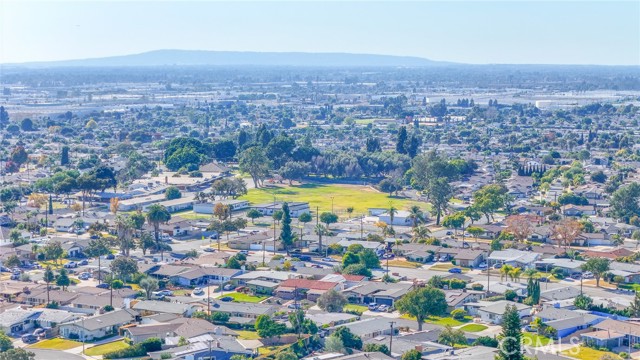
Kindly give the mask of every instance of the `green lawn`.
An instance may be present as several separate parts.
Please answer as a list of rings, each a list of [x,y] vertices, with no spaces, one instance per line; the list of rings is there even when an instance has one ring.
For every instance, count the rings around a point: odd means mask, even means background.
[[[257,303],[268,298],[267,296],[255,296],[242,293],[233,292],[231,293],[226,293],[221,297],[228,297],[226,296],[232,297],[234,302],[238,302]]]
[[[402,198],[390,197],[386,194],[366,186],[335,184],[321,184],[310,183],[294,186],[274,186],[257,189],[249,189],[248,194],[238,198],[255,204],[272,202],[275,194],[277,200],[308,202],[313,211],[319,206],[320,211],[331,211],[333,197],[333,207],[335,212],[344,212],[349,206],[354,208],[354,215],[366,213],[369,208],[387,208],[391,205],[398,209],[405,209],[413,205],[420,205],[425,213],[430,209],[429,204],[412,201]]]
[[[621,359],[619,356],[612,352],[606,352],[597,350],[583,346],[581,346],[576,348],[572,348],[561,352],[561,354],[570,357],[582,360],[600,360],[604,355],[608,355],[615,359]]]
[[[429,268],[430,270],[439,271],[443,271],[448,272],[448,270],[452,268],[457,267],[461,269],[462,273],[468,272],[470,270],[467,268],[462,267],[455,265],[451,263],[438,263],[434,265],[433,265]]]
[[[52,338],[54,339],[49,339],[41,341],[30,346],[27,348],[41,349],[62,350],[66,350],[82,346],[82,343],[80,342],[58,338]]]
[[[459,328],[463,331],[468,332],[479,332],[487,329],[488,327],[484,325],[478,324],[469,324]]]
[[[536,333],[523,332],[522,335],[522,341],[523,341],[525,345],[529,346],[534,347],[546,346],[553,343],[553,340],[547,337],[535,334]]]
[[[423,264],[406,260],[403,260],[396,259],[392,260],[388,260],[388,265],[391,267],[415,268],[420,268]],[[382,267],[386,267],[387,263],[387,261],[382,259],[380,263]]]
[[[213,215],[205,214],[199,214],[195,213],[192,209],[187,211],[178,212],[171,215],[174,216],[178,216],[185,219],[190,220],[210,220],[212,216]]]
[[[252,331],[240,330],[234,330],[235,332],[239,334],[239,338],[241,339],[248,340],[255,340],[260,339],[259,334],[258,336],[257,332]]]
[[[86,349],[84,353],[90,356],[94,356],[103,355],[110,352],[130,347],[128,343],[123,340],[119,340],[121,341],[117,341],[96,346]]]
[[[343,307],[343,312],[352,311],[356,312],[361,313],[368,310],[368,308],[367,306],[352,304],[348,304]]]
[[[471,316],[467,316],[461,321],[455,319],[451,317],[430,316],[424,321],[427,323],[444,326],[449,325],[453,327],[462,325],[469,322],[473,319]],[[404,314],[400,317],[411,320],[416,320],[415,317],[411,316],[407,314]]]

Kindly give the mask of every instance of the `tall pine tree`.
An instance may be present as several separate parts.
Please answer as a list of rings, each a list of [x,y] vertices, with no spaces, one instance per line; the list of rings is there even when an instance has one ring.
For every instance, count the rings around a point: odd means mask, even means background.
[[[280,239],[284,245],[288,254],[290,248],[293,244],[294,240],[294,235],[291,228],[291,219],[289,207],[287,202],[284,202],[282,208],[283,213],[282,218],[282,224],[280,236]]]
[[[499,351],[495,358],[498,360],[524,360],[525,358],[522,352],[521,346],[522,332],[520,318],[517,309],[514,305],[507,305],[503,316],[502,325],[503,330],[500,335],[501,342],[499,347]]]

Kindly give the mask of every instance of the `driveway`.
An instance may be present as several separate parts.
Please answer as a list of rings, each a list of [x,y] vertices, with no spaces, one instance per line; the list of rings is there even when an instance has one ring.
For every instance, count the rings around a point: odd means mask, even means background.
[[[67,352],[63,351],[56,350],[36,349],[26,349],[29,351],[35,353],[35,360],[50,360],[55,359],[76,360],[84,360],[85,357]]]

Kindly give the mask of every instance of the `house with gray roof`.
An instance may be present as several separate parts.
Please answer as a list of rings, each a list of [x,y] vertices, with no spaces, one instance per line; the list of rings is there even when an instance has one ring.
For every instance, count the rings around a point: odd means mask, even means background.
[[[105,337],[117,334],[119,328],[135,321],[139,315],[139,312],[129,309],[121,309],[81,319],[59,325],[59,332],[62,337],[69,339],[78,339],[91,340]]]

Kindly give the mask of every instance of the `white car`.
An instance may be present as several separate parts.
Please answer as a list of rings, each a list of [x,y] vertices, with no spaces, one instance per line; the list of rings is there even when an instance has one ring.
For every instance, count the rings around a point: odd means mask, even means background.
[[[320,260],[327,262],[335,262],[336,260],[332,258],[326,257],[328,258],[323,258]]]
[[[486,269],[488,266],[486,262],[482,262],[484,263],[480,263],[478,266],[479,269]]]
[[[204,294],[204,290],[202,288],[198,287],[193,290],[193,294],[197,295],[201,295]]]

